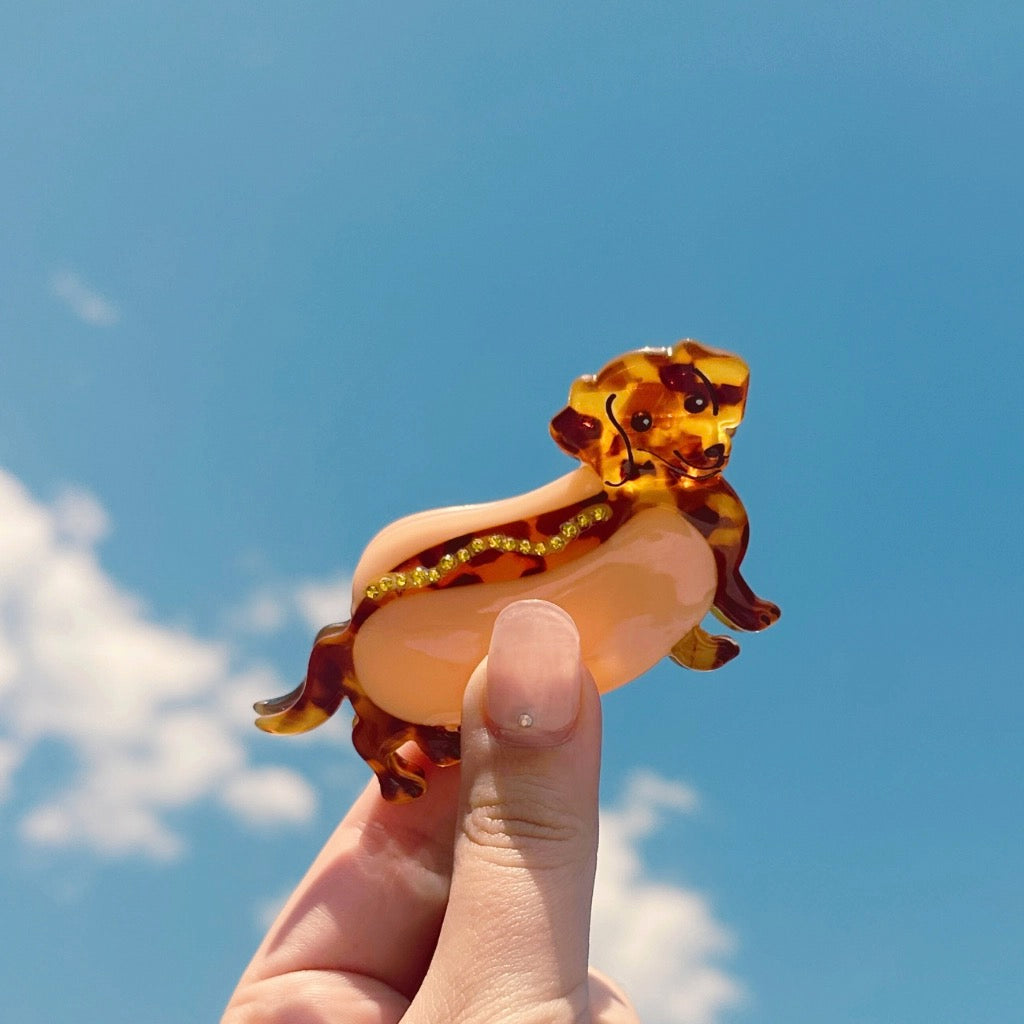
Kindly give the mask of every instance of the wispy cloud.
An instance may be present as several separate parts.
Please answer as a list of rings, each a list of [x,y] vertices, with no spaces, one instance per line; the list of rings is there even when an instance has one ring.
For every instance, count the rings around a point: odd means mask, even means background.
[[[21,815],[20,833],[27,842],[52,846],[81,845],[110,856],[141,854],[168,860],[181,853],[185,839],[171,823],[173,813],[202,801],[215,801],[243,823],[263,825],[308,821],[314,810],[315,794],[301,776],[287,768],[254,765],[247,747],[253,696],[290,689],[268,669],[239,671],[227,645],[152,621],[140,603],[102,569],[93,547],[109,526],[101,504],[81,491],[70,491],[49,506],[34,499],[16,479],[0,470],[0,692],[6,710],[0,722],[0,799],[17,794],[19,765],[42,743],[57,743],[69,751],[78,767],[70,780],[58,780]]]
[[[743,987],[716,962],[734,947],[730,932],[716,919],[706,898],[697,892],[651,878],[643,862],[642,843],[656,832],[666,812],[689,813],[697,808],[697,794],[685,785],[647,773],[635,774],[618,806],[601,810],[601,841],[593,910],[591,962],[619,981],[628,992],[645,1024],[714,1024],[724,1011],[743,1002]]]
[[[50,281],[51,290],[54,296],[66,304],[73,314],[82,321],[93,326],[102,327],[111,327],[119,322],[121,314],[117,306],[90,286],[76,273],[70,270],[62,270],[53,274]]]
[[[227,619],[228,628],[237,632],[256,635],[272,634],[279,631],[289,620],[291,610],[289,606],[288,595],[268,586],[251,595],[239,606],[228,612]]]
[[[351,601],[351,591],[352,581],[350,576],[341,576],[323,583],[309,582],[299,586],[295,593],[295,599],[300,613],[311,628],[318,629],[327,623],[347,617]]]
[[[239,605],[227,613],[225,623],[228,630],[235,633],[253,635],[270,635],[297,624],[314,634],[324,625],[347,617],[351,606],[351,576],[342,574],[325,581],[304,580],[296,583],[262,585]]]

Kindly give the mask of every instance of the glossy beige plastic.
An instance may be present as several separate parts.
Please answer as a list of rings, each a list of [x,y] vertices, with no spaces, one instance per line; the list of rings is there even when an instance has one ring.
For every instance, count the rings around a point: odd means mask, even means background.
[[[432,725],[452,725],[460,723],[462,695],[471,672],[486,654],[495,616],[506,605],[525,598],[548,600],[566,609],[578,626],[584,660],[602,693],[622,685],[648,670],[711,609],[717,577],[709,545],[695,529],[666,508],[648,510],[630,520],[601,547],[579,559],[545,573],[481,587],[466,586],[439,592],[429,601],[395,601],[365,622],[355,646],[355,673],[368,697],[389,714],[408,721]],[[430,680],[429,686],[408,686],[406,680]]]

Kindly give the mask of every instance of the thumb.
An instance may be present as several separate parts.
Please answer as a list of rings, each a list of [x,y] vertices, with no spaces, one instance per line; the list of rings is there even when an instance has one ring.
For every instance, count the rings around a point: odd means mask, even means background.
[[[463,712],[461,804],[450,898],[435,956],[408,1020],[466,1021],[588,1019],[588,939],[597,845],[600,744],[600,702],[592,679],[581,663],[579,637],[572,619],[560,607],[540,601],[524,601],[505,608],[497,618],[487,659],[477,668],[467,690]]]

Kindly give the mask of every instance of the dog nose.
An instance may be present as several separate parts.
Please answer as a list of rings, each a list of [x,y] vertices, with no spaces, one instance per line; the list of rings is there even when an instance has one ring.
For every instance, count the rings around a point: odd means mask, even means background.
[[[704,454],[709,460],[720,461],[724,458],[725,452],[725,446],[720,442],[705,449]]]

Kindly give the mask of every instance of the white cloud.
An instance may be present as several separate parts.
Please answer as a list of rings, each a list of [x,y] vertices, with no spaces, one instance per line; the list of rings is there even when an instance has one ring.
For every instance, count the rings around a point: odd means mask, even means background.
[[[73,543],[88,547],[94,545],[109,533],[110,525],[106,512],[93,495],[76,488],[67,488],[58,497],[53,507],[54,523],[59,535]]]
[[[51,290],[55,297],[63,301],[77,318],[92,326],[107,327],[116,325],[120,319],[120,311],[116,305],[93,289],[77,274],[69,270],[62,270],[53,275],[50,282]]]
[[[645,772],[634,776],[618,807],[602,810],[600,850],[592,920],[591,962],[624,985],[645,1024],[714,1024],[722,1011],[742,1003],[743,987],[714,962],[733,948],[733,940],[727,929],[715,919],[706,898],[694,891],[650,879],[645,872],[640,845],[658,829],[664,811],[689,812],[697,807],[697,796],[690,787]]]
[[[326,624],[348,618],[351,605],[351,577],[343,574],[324,582],[308,580],[295,584],[265,584],[226,616],[226,624],[229,629],[239,633],[255,635],[271,634],[297,622],[314,633]]]
[[[10,790],[14,772],[21,758],[21,752],[16,744],[6,739],[0,739],[0,801],[4,800]]]
[[[229,780],[222,793],[222,801],[242,819],[254,825],[276,824],[283,821],[293,821],[299,824],[309,819],[315,810],[315,801],[312,791],[294,772],[280,767],[267,767],[260,769],[252,769]]]
[[[21,818],[20,833],[27,842],[51,846],[83,845],[106,855],[142,854],[166,860],[180,853],[184,842],[170,821],[173,812],[202,801],[215,800],[246,824],[298,823],[311,818],[316,800],[310,785],[288,768],[253,766],[245,741],[254,734],[250,704],[253,697],[291,689],[267,669],[242,675],[234,666],[230,646],[154,622],[137,601],[104,572],[92,548],[109,526],[103,508],[90,495],[69,491],[50,508],[34,500],[13,476],[0,472],[0,685],[6,710],[0,722],[0,800],[16,789],[18,765],[42,742],[62,743],[78,763],[74,778],[63,788],[58,782]]]
[[[239,607],[230,613],[228,619],[229,626],[237,631],[259,635],[274,633],[287,623],[289,615],[289,609],[285,600],[267,588],[252,595]]]
[[[295,598],[299,611],[307,624],[314,630],[318,630],[326,624],[346,620],[349,615],[352,597],[351,588],[352,582],[350,576],[341,576],[327,583],[307,582],[296,589]]]

